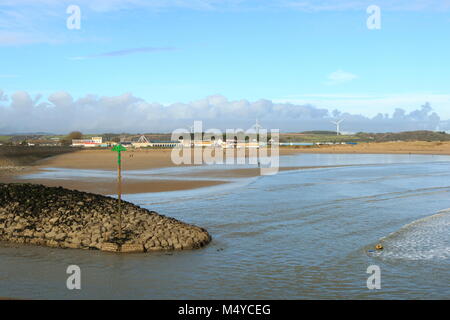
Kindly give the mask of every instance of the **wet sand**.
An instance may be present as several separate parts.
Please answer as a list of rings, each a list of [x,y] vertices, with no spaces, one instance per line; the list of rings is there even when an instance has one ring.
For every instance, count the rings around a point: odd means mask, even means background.
[[[238,169],[218,170],[211,170],[194,173],[196,177],[222,178],[230,178],[228,177],[237,178],[248,178],[252,177],[259,176],[261,172],[259,168],[242,168]],[[355,166],[353,165],[332,165],[328,166],[299,166],[279,167],[278,172],[297,170],[317,169],[328,168],[335,168],[340,167]],[[182,174],[179,176],[184,176],[188,177],[193,175],[191,174]]]
[[[144,193],[161,192],[187,190],[218,185],[225,183],[227,181],[213,180],[155,180],[155,179],[144,181],[141,180],[123,179],[122,188],[122,193],[125,194]],[[91,181],[86,179],[72,180],[50,179],[19,179],[16,177],[3,178],[1,182],[10,183],[15,183],[13,182],[40,184],[51,187],[61,187],[69,189],[105,195],[117,194],[117,181],[114,179],[106,179]]]
[[[7,174],[0,175],[0,182],[22,182],[39,183],[49,186],[61,186],[66,188],[103,194],[114,194],[117,190],[115,175],[117,168],[117,153],[108,150],[84,150],[64,154],[41,160],[30,166],[17,171],[12,171]],[[259,176],[261,171],[257,168],[245,168],[243,169],[221,169],[207,170],[195,173],[195,180],[159,179],[153,179],[144,181],[128,179],[123,182],[123,193],[135,193],[158,192],[185,190],[211,186],[227,183],[223,178],[245,178]],[[278,154],[283,155],[302,153],[341,153],[346,154],[351,153],[374,154],[435,154],[450,155],[450,142],[388,142],[384,143],[363,143],[355,145],[337,145],[295,148],[289,147],[281,147]],[[132,150],[122,153],[122,170],[143,170],[177,166],[171,160],[172,149],[152,149],[150,150]],[[109,170],[113,171],[111,179],[98,179],[93,181],[84,179],[71,180],[51,179],[18,179],[21,175],[39,172],[46,168],[91,169]],[[324,166],[310,167],[280,167],[280,171],[321,168]],[[194,175],[187,173],[179,176],[185,178]],[[198,180],[203,177],[210,180]]]
[[[82,150],[41,160],[34,165],[6,175],[0,178],[0,182],[20,182],[37,183],[49,186],[60,186],[65,188],[102,194],[115,194],[117,190],[116,172],[117,168],[117,154],[109,149],[105,150]],[[159,179],[143,180],[124,179],[122,190],[123,194],[174,191],[185,190],[220,185],[228,182],[219,179],[224,178],[239,178],[259,176],[259,169],[230,170],[218,170],[218,174],[210,173],[202,173],[195,176],[196,180]],[[152,149],[150,150],[130,150],[122,154],[122,170],[144,170],[177,166],[171,160],[172,149]],[[54,179],[24,179],[20,176],[39,172],[46,168],[88,169],[107,170],[112,170],[112,179],[100,179],[92,181],[85,179],[70,180]],[[291,154],[297,151],[285,149],[279,153],[283,154]],[[199,180],[198,177],[213,178],[218,180]]]
[[[38,161],[32,166],[21,168],[21,170],[4,170],[3,175],[0,175],[0,182],[7,182],[36,183],[48,186],[60,186],[65,188],[102,194],[115,194],[117,190],[116,169],[117,171],[117,154],[108,149],[103,150],[82,150],[75,152],[56,156]],[[140,180],[124,179],[122,190],[123,194],[175,191],[192,189],[218,185],[228,181],[222,181],[218,175],[216,180],[201,180],[153,179],[144,181]],[[145,170],[177,166],[171,160],[172,149],[153,149],[151,150],[130,150],[122,154],[122,170]],[[61,179],[24,179],[21,177],[27,174],[38,173],[46,168],[87,169],[112,170],[111,179],[98,179],[94,180],[80,179],[75,180]],[[259,171],[255,170],[244,175],[236,174],[232,177],[246,177],[259,175]],[[230,177],[230,175],[224,175],[221,177]],[[285,151],[285,155],[292,151]]]

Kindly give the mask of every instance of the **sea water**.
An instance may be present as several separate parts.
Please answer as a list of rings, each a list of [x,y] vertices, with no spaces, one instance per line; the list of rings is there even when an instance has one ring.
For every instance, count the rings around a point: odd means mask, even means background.
[[[0,244],[0,296],[21,298],[192,299],[396,299],[400,298],[413,299],[450,298],[450,189],[450,157],[425,155],[362,155],[301,154],[281,157],[281,166],[324,166],[347,165],[351,166],[285,171],[272,176],[238,179],[230,178],[228,184],[186,191],[127,195],[125,199],[141,206],[206,228],[213,237],[212,243],[200,250],[126,255],[84,250],[46,248],[26,245]],[[196,172],[210,168],[197,167],[153,170],[128,174],[174,178],[178,172],[195,177]],[[112,173],[101,171],[52,169],[46,172],[55,178],[100,177]],[[67,266],[73,264],[81,268],[82,290],[67,290]],[[369,290],[366,283],[368,277],[367,268],[375,264],[381,269],[381,289]],[[382,242],[384,251],[371,252],[376,244]]]

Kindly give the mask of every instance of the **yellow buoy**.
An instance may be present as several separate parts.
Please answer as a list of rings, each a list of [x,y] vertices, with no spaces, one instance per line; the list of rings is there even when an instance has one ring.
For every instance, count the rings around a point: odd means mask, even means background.
[[[375,247],[376,250],[383,250],[383,246],[381,244],[377,244]]]

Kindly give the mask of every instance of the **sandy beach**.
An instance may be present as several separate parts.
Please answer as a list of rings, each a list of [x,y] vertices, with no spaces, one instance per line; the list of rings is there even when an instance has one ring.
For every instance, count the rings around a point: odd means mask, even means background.
[[[33,165],[25,167],[20,167],[20,170],[5,170],[0,177],[0,182],[20,182],[39,183],[48,186],[60,186],[71,189],[102,194],[113,194],[117,192],[117,187],[115,171],[117,170],[117,155],[109,150],[82,150],[55,156],[38,161]],[[194,189],[227,183],[226,178],[246,178],[258,176],[260,172],[259,168],[229,169],[223,169],[207,170],[196,173],[194,178],[191,174],[179,174],[184,180],[170,179],[160,179],[138,180],[128,179],[124,180],[122,191],[126,194],[131,193],[161,192]],[[346,154],[351,153],[374,154],[431,154],[450,155],[450,142],[387,142],[385,143],[363,143],[355,145],[336,145],[298,148],[280,148],[279,152],[280,156],[299,153],[341,153]],[[131,150],[124,153],[122,157],[122,167],[124,171],[131,170],[145,170],[177,166],[171,160],[171,149],[143,149],[141,150]],[[97,179],[93,181],[86,179],[68,180],[46,178],[42,179],[23,179],[22,175],[40,172],[46,168],[88,169],[107,170],[113,171],[110,179]],[[280,171],[320,168],[324,166],[310,167],[281,167]],[[189,179],[190,175],[193,179]]]
[[[20,167],[20,170],[12,170],[9,166],[0,177],[0,181],[7,183],[15,182],[30,183],[37,183],[49,186],[60,186],[65,188],[101,194],[115,194],[117,190],[116,172],[117,168],[117,154],[108,150],[97,150],[82,150],[42,159],[27,167]],[[211,186],[228,183],[220,179],[227,177],[250,177],[259,175],[259,169],[228,170],[223,174],[221,169],[216,174],[202,174],[192,180],[186,179],[181,180],[173,179],[154,179],[148,180],[124,179],[122,190],[123,194],[137,193],[160,192],[186,190]],[[129,170],[148,170],[176,166],[171,159],[172,149],[128,150],[122,154],[122,172]],[[24,175],[41,172],[47,168],[87,169],[108,170],[112,171],[110,179],[93,180],[83,179],[72,180],[52,179],[23,179]],[[289,154],[296,153],[296,150],[285,149],[280,154]],[[200,176],[217,179],[199,180]]]
[[[41,160],[36,163],[35,169],[50,167],[58,168],[83,169],[117,170],[117,154],[108,150],[83,150],[71,153],[61,155]],[[131,150],[122,153],[122,170],[141,170],[163,168],[176,166],[171,159],[172,149],[139,149]],[[279,151],[280,155],[285,155],[298,153],[300,149],[282,148]],[[248,156],[248,151],[245,155]],[[190,154],[193,156],[193,152]],[[192,157],[192,163],[194,162]],[[267,153],[270,154],[269,150]]]
[[[433,142],[419,141],[405,142],[388,142],[366,143],[361,143],[354,145],[323,145],[316,147],[293,149],[300,153],[338,153],[347,154],[351,153],[370,154],[425,154],[446,155],[450,155],[450,142]]]

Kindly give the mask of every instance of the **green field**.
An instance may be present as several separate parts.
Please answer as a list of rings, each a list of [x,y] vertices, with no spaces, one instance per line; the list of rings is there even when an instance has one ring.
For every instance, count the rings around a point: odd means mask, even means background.
[[[427,131],[423,130],[421,131],[398,132],[394,133],[389,132],[383,133],[370,133],[360,132],[353,135],[338,135],[334,132],[321,131],[297,133],[280,133],[280,142],[356,142],[378,142],[401,141],[450,141],[450,134],[442,132]]]
[[[11,137],[12,136],[0,135],[0,143],[4,143],[9,141]]]

